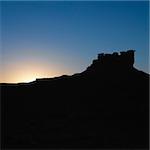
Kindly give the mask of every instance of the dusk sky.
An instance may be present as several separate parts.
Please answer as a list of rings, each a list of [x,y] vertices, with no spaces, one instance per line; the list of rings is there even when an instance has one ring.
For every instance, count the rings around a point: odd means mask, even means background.
[[[0,82],[26,82],[34,80],[37,78],[51,77],[58,76],[65,74],[71,75],[72,74],[84,71],[92,62],[92,60],[96,58],[98,53],[104,52],[106,53],[131,49],[135,49],[136,51],[135,57],[136,57],[135,67],[140,70],[148,73],[149,41],[149,6],[148,2],[141,1],[134,2],[128,1],[124,2],[118,1],[107,2],[99,1],[92,2],[92,1],[83,2],[79,1],[78,2],[68,1],[57,2],[47,1],[43,2],[39,1],[30,2],[32,1],[19,2],[15,1],[7,1],[3,2],[1,1],[0,3],[2,11],[1,12],[1,18],[0,22],[1,26],[1,41]]]

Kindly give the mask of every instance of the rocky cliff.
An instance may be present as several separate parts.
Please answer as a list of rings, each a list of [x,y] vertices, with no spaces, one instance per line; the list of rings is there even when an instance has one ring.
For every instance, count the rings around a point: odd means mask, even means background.
[[[2,115],[2,147],[5,148],[115,148],[124,148],[128,149],[132,148],[137,149],[148,149],[149,141],[149,75],[134,68],[134,50],[129,50],[131,51],[109,54],[99,54],[97,59],[83,72],[72,76],[65,76],[49,79],[39,79],[29,84],[1,85]]]

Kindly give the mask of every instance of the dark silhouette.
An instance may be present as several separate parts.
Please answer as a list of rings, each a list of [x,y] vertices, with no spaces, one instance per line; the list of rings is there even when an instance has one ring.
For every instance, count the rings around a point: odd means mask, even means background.
[[[5,148],[121,148],[148,149],[149,141],[149,75],[134,68],[134,50],[130,50],[126,52],[107,54],[99,54],[97,59],[83,72],[69,76],[65,75],[60,77],[45,79],[38,79],[35,81],[30,83],[10,84],[1,84],[2,124],[2,147]]]

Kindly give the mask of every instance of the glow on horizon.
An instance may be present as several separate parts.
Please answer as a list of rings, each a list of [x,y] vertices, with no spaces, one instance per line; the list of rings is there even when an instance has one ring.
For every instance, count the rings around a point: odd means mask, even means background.
[[[135,64],[136,68],[148,73],[149,69],[149,1],[107,1],[108,2],[100,1],[61,1],[63,2],[55,1],[13,1],[0,1],[0,7],[2,8],[0,21],[1,25],[1,36],[0,67],[0,83],[8,83],[29,82],[38,78],[47,78],[65,75],[69,75],[81,72],[92,63],[92,60],[96,58],[98,53],[104,52],[105,53],[111,53],[117,51],[127,50],[128,48],[132,48],[136,50]]]
[[[9,66],[3,70],[4,72],[2,73],[1,82],[2,83],[26,83],[34,81],[38,78],[49,78],[57,76],[60,76],[64,74],[64,69],[58,71],[58,70],[57,66],[47,66],[43,64],[35,63],[27,62],[23,62],[18,65],[14,64]],[[11,71],[11,75],[10,73]]]
[[[34,81],[39,78],[50,78],[63,75],[63,73],[57,74],[59,73],[52,72],[54,73],[48,73],[46,74],[38,72],[34,73],[32,69],[31,71],[29,71],[24,73],[20,72],[21,73],[17,72],[12,72],[12,74],[10,75],[6,74],[8,75],[5,75],[5,77],[2,77],[2,81],[4,81],[0,83],[28,83]]]

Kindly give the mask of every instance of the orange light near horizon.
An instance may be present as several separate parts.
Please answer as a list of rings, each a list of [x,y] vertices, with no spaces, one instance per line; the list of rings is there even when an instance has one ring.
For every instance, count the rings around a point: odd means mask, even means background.
[[[28,82],[26,83],[36,80],[38,78],[49,78],[62,75],[65,74],[66,70],[57,65],[55,66],[54,64],[50,65],[43,64],[38,62],[39,63],[33,62],[23,62],[15,64],[5,67],[3,70],[1,74],[2,77],[0,77],[1,79],[0,83],[15,83]]]
[[[49,73],[48,75],[48,73],[44,73],[37,71],[37,72],[36,71],[32,72],[34,71],[32,69],[30,73],[30,71],[23,72],[25,73],[19,72],[14,72],[10,75],[11,74],[4,74],[6,75],[2,78],[2,82],[0,83],[17,83],[24,82],[26,83],[31,82],[37,79],[38,78],[50,78],[56,76]],[[35,72],[36,72],[35,74],[34,72]]]
[[[26,74],[19,76],[19,75],[15,77],[14,78],[14,82],[18,83],[21,82],[25,82],[26,83],[36,80],[36,75],[35,75],[31,73],[32,74],[28,73],[24,73]]]

